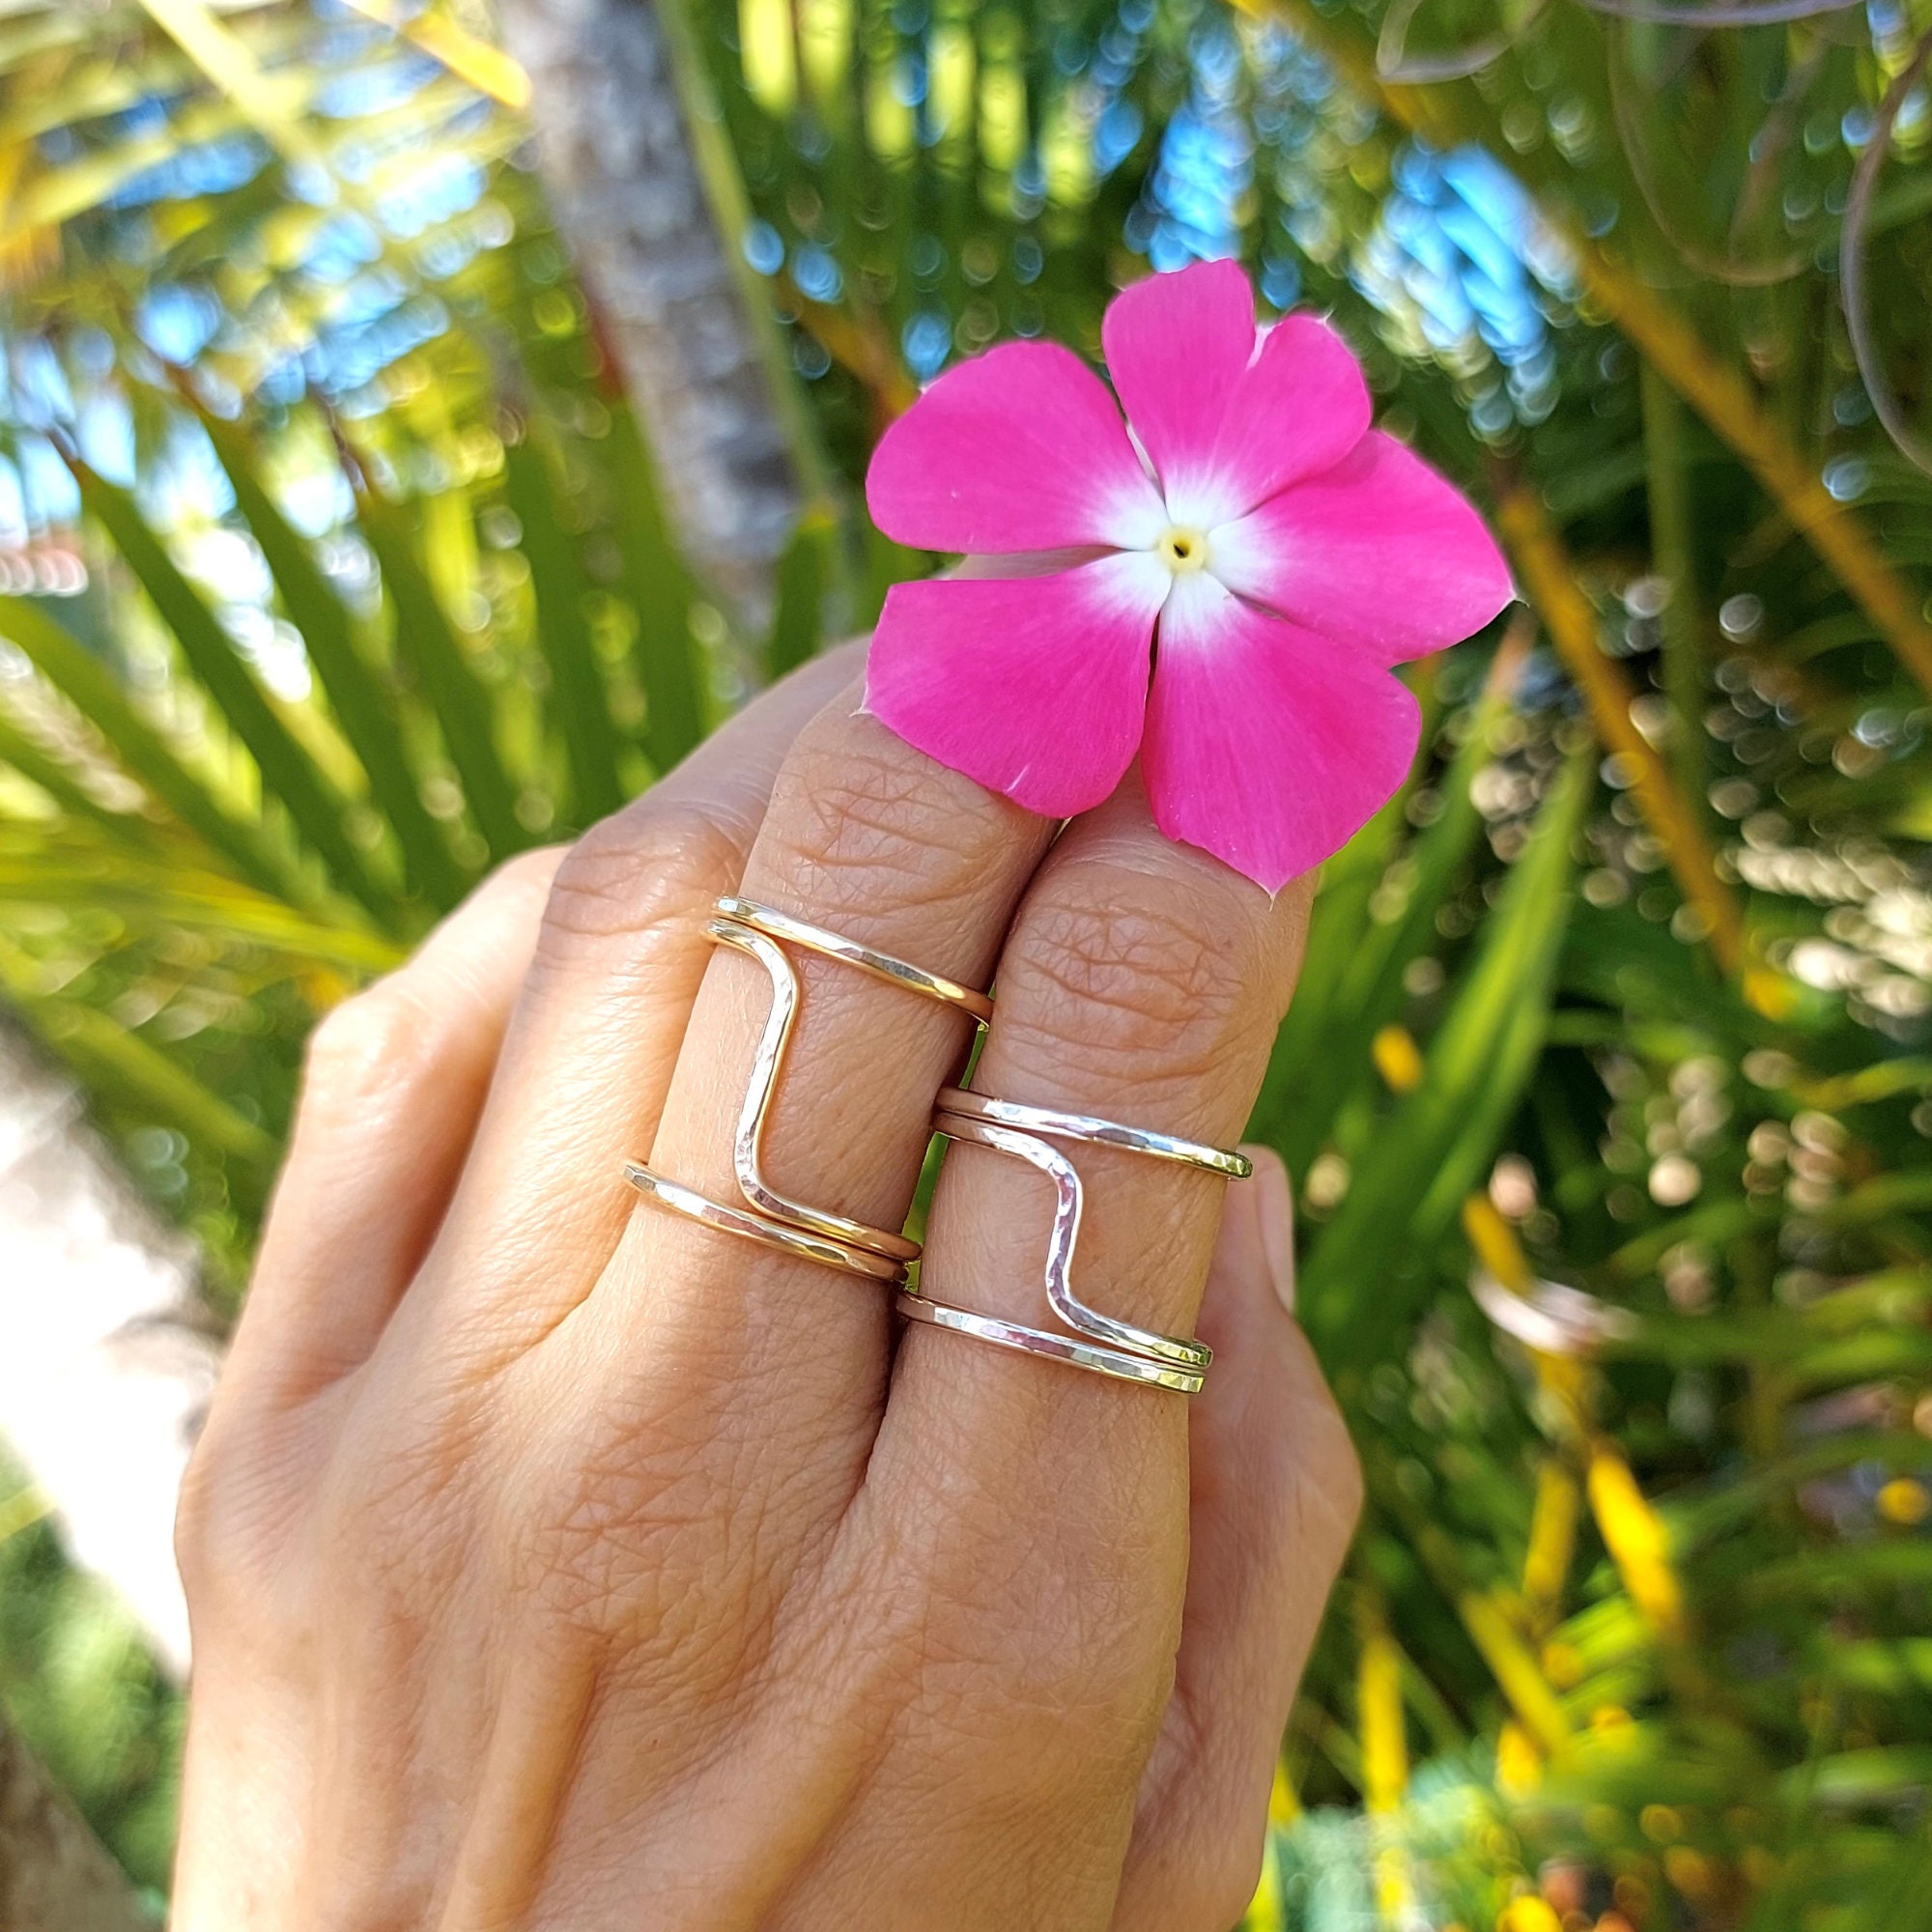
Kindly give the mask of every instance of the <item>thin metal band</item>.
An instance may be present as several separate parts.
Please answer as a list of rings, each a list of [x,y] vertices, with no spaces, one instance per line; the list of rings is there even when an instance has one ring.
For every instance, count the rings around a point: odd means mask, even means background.
[[[982,1027],[991,1022],[994,1003],[988,995],[778,910],[738,896],[728,895],[716,900],[716,911],[723,919],[853,966],[891,983],[943,1002],[967,1014]]]
[[[838,1270],[896,1287],[906,1280],[906,1266],[868,1250],[788,1226],[747,1210],[719,1203],[637,1162],[626,1162],[623,1175],[631,1184],[659,1205],[704,1225]]]
[[[746,1207],[723,1205],[635,1161],[625,1166],[626,1179],[651,1200],[702,1224],[849,1274],[895,1286],[903,1284],[922,1249],[906,1236],[794,1201],[769,1184],[762,1173],[762,1140],[804,991],[797,970],[782,945],[793,944],[858,968],[893,985],[942,1002],[984,1027],[993,1013],[989,996],[757,902],[731,895],[719,898],[706,930],[711,939],[753,956],[765,968],[773,992],[734,1137],[734,1171]]]
[[[1028,1162],[1053,1181],[1057,1197],[1044,1271],[1044,1283],[1050,1307],[1069,1328],[1109,1347],[1199,1374],[1212,1361],[1211,1350],[1197,1340],[1175,1337],[1134,1325],[1095,1311],[1078,1297],[1071,1285],[1071,1267],[1082,1214],[1084,1191],[1078,1172],[1065,1154],[1036,1136],[991,1121],[960,1115],[945,1109],[943,1104],[933,1117],[934,1130],[948,1138],[972,1142]]]
[[[1254,1170],[1246,1156],[1176,1136],[1079,1114],[1012,1102],[952,1087],[937,1095],[933,1129],[950,1139],[971,1141],[1028,1162],[1055,1182],[1056,1204],[1045,1266],[1045,1291],[1055,1315],[1086,1341],[994,1320],[904,1291],[897,1301],[902,1314],[1005,1347],[1039,1354],[1111,1376],[1192,1394],[1201,1390],[1212,1351],[1198,1340],[1168,1336],[1119,1321],[1086,1305],[1073,1291],[1070,1276],[1084,1201],[1082,1181],[1072,1162],[1039,1136],[1115,1148],[1234,1179],[1246,1179]]]
[[[957,1088],[946,1088],[937,1096],[936,1107],[948,1115],[996,1122],[1036,1134],[1109,1147],[1164,1159],[1234,1179],[1247,1179],[1253,1174],[1252,1162],[1242,1154],[1152,1130],[1134,1127],[1098,1118],[1006,1100]]]
[[[1091,1345],[1080,1340],[981,1316],[903,1290],[896,1298],[897,1312],[910,1319],[964,1334],[994,1345],[1057,1361],[1115,1378],[1191,1395],[1201,1392],[1205,1378],[1201,1370],[1171,1368],[1139,1356]]]
[[[811,1232],[834,1242],[870,1251],[902,1264],[919,1258],[921,1247],[901,1235],[797,1202],[769,1184],[762,1172],[762,1140],[803,990],[793,963],[776,942],[756,929],[722,917],[711,920],[706,931],[713,940],[748,953],[764,966],[771,981],[772,998],[736,1127],[733,1150],[735,1178],[750,1207],[765,1217]]]
[[[764,966],[772,986],[772,998],[734,1137],[734,1173],[750,1208],[766,1217],[815,1233],[833,1242],[866,1249],[903,1264],[919,1259],[920,1245],[896,1231],[885,1230],[797,1201],[773,1185],[762,1172],[763,1138],[803,994],[797,968],[779,941],[793,944],[855,967],[903,990],[942,1002],[982,1026],[991,1018],[992,1002],[986,997],[947,979],[757,902],[729,895],[718,899],[706,932],[712,940],[747,953]]]

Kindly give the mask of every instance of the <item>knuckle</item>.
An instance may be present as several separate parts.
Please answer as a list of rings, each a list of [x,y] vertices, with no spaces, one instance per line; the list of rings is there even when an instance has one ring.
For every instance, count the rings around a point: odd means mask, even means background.
[[[217,1419],[205,1426],[187,1463],[178,1493],[173,1540],[177,1567],[190,1609],[203,1617],[218,1607],[238,1581],[254,1575],[260,1555],[256,1528],[261,1513],[256,1504],[265,1484],[250,1474],[262,1459],[250,1457],[248,1444]]]
[[[210,1448],[205,1435],[188,1461],[179,1492],[173,1533],[173,1548],[178,1571],[190,1603],[205,1594],[213,1531]]]
[[[305,1053],[303,1112],[311,1119],[358,1121],[385,1094],[402,1092],[436,1074],[449,1038],[444,1001],[437,995],[440,973],[425,963],[452,929],[446,925],[431,936],[415,958],[335,1006],[324,1015],[310,1035]],[[558,863],[555,848],[541,848],[518,855],[501,866],[479,887],[471,901],[513,897],[542,889]]]
[[[968,896],[980,885],[989,853],[1012,809],[876,729],[854,744],[849,720],[833,742],[813,732],[796,746],[781,773],[770,823],[778,849],[772,854],[788,887],[810,903],[837,909],[857,899],[898,906],[937,905]]]
[[[490,873],[478,890],[478,895],[488,895],[514,897],[524,894],[547,890],[569,847],[559,844],[529,848],[505,859]]]
[[[1024,1035],[1027,1050],[1049,1061],[1073,1062],[1081,1070],[1105,1071],[1118,1066],[1125,1077],[1193,1081],[1214,1070],[1233,1047],[1269,1023],[1264,1003],[1256,997],[1244,949],[1230,942],[1222,922],[1191,896],[1163,895],[1098,870],[1069,876],[1051,901],[1037,902],[1025,919],[1018,949],[1018,968],[1003,972],[1002,1019]]]
[[[362,1120],[383,1094],[409,1087],[422,1073],[435,1049],[435,1032],[425,1023],[430,1017],[416,994],[407,967],[344,1001],[325,1014],[310,1036],[305,1057],[303,1113],[314,1121]]]
[[[648,797],[598,823],[575,841],[556,866],[544,913],[538,946],[538,959],[613,940],[630,941],[639,934],[707,908],[711,899],[735,886],[743,856],[738,840],[716,818],[697,807],[663,803]]]

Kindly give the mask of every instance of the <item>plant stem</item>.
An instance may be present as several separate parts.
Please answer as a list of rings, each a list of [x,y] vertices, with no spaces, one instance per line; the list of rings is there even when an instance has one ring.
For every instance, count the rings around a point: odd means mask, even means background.
[[[1653,565],[1667,588],[1662,615],[1663,685],[1675,719],[1669,755],[1690,810],[1697,812],[1706,787],[1703,739],[1704,677],[1685,436],[1685,416],[1681,400],[1647,359],[1640,364],[1640,387]]]

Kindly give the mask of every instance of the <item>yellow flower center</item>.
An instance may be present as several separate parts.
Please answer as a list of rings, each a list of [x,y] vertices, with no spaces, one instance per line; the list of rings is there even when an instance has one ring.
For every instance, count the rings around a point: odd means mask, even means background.
[[[1200,570],[1206,566],[1208,551],[1206,531],[1179,526],[1172,526],[1162,533],[1155,546],[1155,551],[1171,571],[1178,575]]]

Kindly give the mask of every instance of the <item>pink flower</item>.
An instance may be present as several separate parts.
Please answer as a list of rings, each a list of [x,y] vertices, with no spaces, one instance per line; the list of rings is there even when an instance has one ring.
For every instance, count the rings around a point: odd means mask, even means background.
[[[1389,667],[1456,642],[1490,620],[1513,596],[1508,569],[1471,504],[1398,441],[1370,428],[1371,401],[1354,357],[1323,322],[1300,313],[1258,332],[1249,283],[1236,264],[1209,263],[1142,280],[1111,302],[1102,332],[1115,396],[1071,352],[1050,343],[1008,343],[946,372],[884,436],[870,464],[867,497],[877,526],[899,543],[966,556],[962,575],[895,586],[870,647],[867,707],[912,745],[1037,813],[1068,817],[1101,803],[1139,754],[1154,818],[1165,836],[1207,848],[1272,893],[1338,849],[1399,787],[1417,749],[1418,708]]]

